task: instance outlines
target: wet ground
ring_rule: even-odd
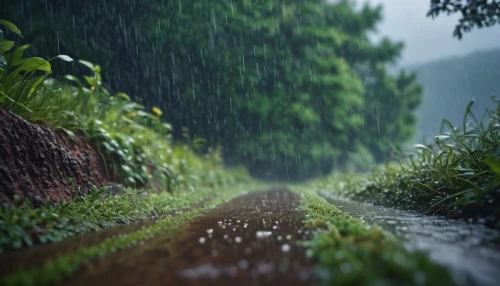
[[[387,208],[351,201],[336,197],[325,196],[329,201],[343,211],[363,220],[370,224],[376,224],[403,241],[407,248],[426,251],[434,261],[447,266],[457,275],[465,275],[473,279],[480,285],[500,285],[500,231],[488,228],[482,225],[467,223],[463,221],[452,220],[437,216],[422,215],[418,213]]]
[[[67,280],[62,284],[71,285],[227,285],[306,285],[312,283],[311,262],[305,256],[304,249],[296,245],[296,241],[304,239],[311,234],[302,228],[304,213],[298,208],[299,196],[289,191],[278,189],[265,192],[251,193],[237,198],[203,214],[181,228],[156,237],[139,246],[115,254],[94,262],[81,268],[72,279]]]

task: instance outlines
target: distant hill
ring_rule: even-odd
[[[421,141],[424,136],[428,140],[438,133],[442,118],[450,120],[455,126],[461,126],[464,112],[468,103],[475,97],[474,112],[480,118],[486,109],[494,107],[491,95],[495,94],[500,97],[500,49],[477,52],[461,57],[454,57],[406,67],[417,72],[419,82],[424,86],[424,96],[423,103],[418,111],[419,121],[418,126],[417,141]]]

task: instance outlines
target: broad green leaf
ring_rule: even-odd
[[[73,60],[72,58],[66,55],[59,55],[57,56],[52,58],[48,61],[53,61],[51,60],[58,58],[56,59],[60,59],[67,62],[72,62]]]
[[[21,31],[18,29],[16,25],[11,22],[4,20],[0,20],[0,25],[4,25],[5,26],[10,30],[21,37],[22,39],[23,37]]]
[[[2,53],[2,54],[10,50],[14,46],[15,42],[13,41],[0,41],[0,53]]]
[[[8,60],[8,63],[9,67],[12,67],[20,65],[23,57],[24,53],[25,50],[31,47],[31,45],[27,44],[28,45],[23,45],[16,48]]]
[[[18,72],[24,71],[25,72],[32,72],[37,70],[41,71],[45,71],[49,73],[51,73],[51,66],[49,62],[42,58],[36,57],[31,57],[33,58],[28,58],[21,60],[21,65],[15,70]]]

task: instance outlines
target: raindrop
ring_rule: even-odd
[[[272,232],[270,231],[257,231],[256,233],[256,237],[257,239],[261,239],[266,238],[272,235]]]
[[[249,265],[248,261],[244,259],[243,259],[238,262],[238,266],[242,269],[247,269]]]

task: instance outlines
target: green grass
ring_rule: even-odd
[[[434,143],[425,145],[419,144],[415,146],[418,152],[405,156],[399,156],[399,163],[392,162],[376,168],[368,174],[357,174],[353,173],[341,174],[337,173],[319,181],[315,186],[318,190],[338,194],[355,200],[373,202],[378,204],[406,209],[412,209],[428,213],[445,215],[456,218],[467,218],[483,222],[494,227],[500,228],[500,102],[494,98],[496,106],[494,110],[487,112],[481,119],[477,119],[471,111],[473,101],[467,107],[461,129],[453,126],[449,121],[443,120],[441,128],[441,134],[435,137]]]
[[[160,218],[173,211],[183,208],[188,208],[194,204],[205,200],[218,198],[242,189],[242,185],[234,185],[229,188],[202,188],[194,192],[184,192],[177,194],[148,192],[143,190],[128,189],[123,194],[115,195],[107,192],[105,188],[99,190],[93,189],[84,196],[80,196],[71,202],[61,202],[55,205],[48,204],[39,208],[33,208],[30,203],[26,201],[18,205],[0,209],[0,254],[5,251],[27,247],[37,244],[42,244],[60,241],[67,237],[90,231],[97,231],[114,226],[141,221]]]
[[[449,272],[445,268],[430,261],[428,255],[422,252],[411,252],[405,249],[400,242],[389,236],[376,226],[370,226],[363,222],[344,213],[309,189],[296,189],[302,196],[301,207],[306,210],[307,216],[305,222],[306,227],[315,229],[314,237],[309,241],[302,242],[307,249],[307,254],[316,261],[316,273],[322,284],[335,285],[449,285],[464,284],[466,281],[454,281]]]
[[[165,217],[157,220],[155,224],[128,234],[115,237],[108,238],[100,243],[89,247],[76,248],[73,252],[61,255],[45,262],[39,267],[28,269],[24,269],[21,265],[16,272],[8,274],[1,278],[2,285],[52,285],[60,281],[66,277],[70,277],[78,268],[81,264],[103,257],[116,251],[137,245],[139,242],[147,240],[158,234],[168,231],[175,231],[175,227],[179,226],[184,223],[208,210],[228,201],[237,196],[247,192],[262,189],[266,189],[259,185],[247,185],[239,186],[224,190],[217,191],[215,197],[210,196],[216,193],[213,191],[207,191],[204,197],[198,194],[197,198],[204,198],[211,197],[210,199],[206,200],[200,208],[189,211],[179,215]],[[187,195],[179,198],[170,198],[164,197],[169,194],[164,193],[162,194],[151,194],[145,197],[152,196],[157,198],[147,198],[147,202],[154,201],[155,205],[150,205],[149,211],[152,207],[160,214],[164,211],[185,206],[197,201],[197,199]],[[143,212],[143,206],[134,210]],[[129,200],[125,200],[121,203],[130,204]],[[162,209],[162,200],[164,204],[165,209]],[[78,213],[78,215],[83,217],[83,213]],[[107,213],[109,209],[102,209]],[[139,205],[144,204],[144,202],[139,202]],[[173,204],[172,201],[178,201]]]

